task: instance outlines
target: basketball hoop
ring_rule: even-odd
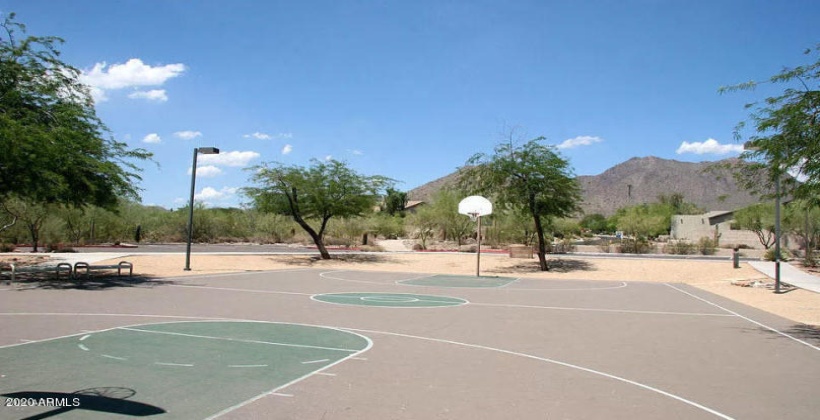
[[[478,196],[469,196],[460,201],[458,208],[459,213],[469,216],[471,221],[477,222],[477,255],[476,276],[480,278],[480,263],[481,241],[481,216],[491,215],[492,211],[492,203],[484,197]]]

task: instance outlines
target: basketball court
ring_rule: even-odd
[[[175,419],[319,418],[336,419],[502,418],[711,419],[811,419],[820,411],[820,338],[800,333],[792,322],[681,284],[528,279],[311,269],[296,269],[151,280],[124,287],[90,289],[71,283],[56,289],[28,282],[0,289],[0,378],[0,419],[148,417]]]

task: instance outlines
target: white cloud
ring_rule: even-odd
[[[161,90],[138,91],[132,93],[128,95],[129,98],[134,99],[145,99],[151,101],[166,102],[168,99],[168,97],[165,90]]]
[[[279,133],[272,135],[266,133],[260,132],[253,132],[255,133],[247,134],[243,135],[244,138],[253,138],[263,140],[267,140],[275,138],[280,139],[289,139],[293,137],[293,134],[288,132],[286,133]]]
[[[281,153],[281,154],[286,155],[290,154],[291,153],[293,149],[292,145],[288,144],[287,144],[282,148]]]
[[[249,162],[260,157],[259,153],[252,151],[233,151],[217,154],[208,154],[199,156],[199,161],[205,164],[234,167],[244,167],[249,165]]]
[[[714,139],[710,138],[703,142],[691,142],[683,141],[676,151],[677,154],[691,153],[700,155],[705,154],[716,154],[720,155],[724,154],[739,153],[743,152],[743,145],[739,144],[721,144]]]
[[[324,160],[326,161],[330,161],[334,158],[333,157],[332,155],[328,155],[324,157]]]
[[[186,70],[186,66],[180,63],[157,66],[146,65],[139,58],[132,58],[125,63],[108,66],[105,62],[95,64],[91,70],[83,71],[80,77],[82,83],[88,85],[95,101],[100,102],[107,100],[106,91],[120,89],[128,87],[161,86],[169,79],[179,76]],[[134,97],[130,95],[128,97],[147,99],[139,96]]]
[[[195,194],[195,201],[199,201],[203,202],[207,205],[212,205],[224,203],[231,201],[236,197],[239,188],[233,187],[224,187],[219,190],[211,187],[204,187],[199,193]]]
[[[143,138],[143,142],[145,143],[149,143],[154,144],[161,143],[161,138],[158,134],[154,133],[150,133]]]
[[[197,177],[204,177],[208,178],[211,177],[215,177],[222,174],[224,172],[219,168],[212,165],[207,165],[203,166],[197,166]],[[189,167],[187,172],[189,175],[192,173],[192,169]]]
[[[202,136],[202,132],[196,131],[187,130],[185,131],[181,131],[173,133],[175,137],[186,140],[189,140]]]
[[[181,75],[186,69],[185,65],[180,63],[154,67],[144,64],[139,58],[133,58],[122,64],[114,64],[109,66],[104,62],[95,64],[91,70],[83,73],[80,78],[85,84],[106,90],[117,89],[133,86],[159,86],[169,79]]]
[[[604,141],[602,138],[595,136],[577,136],[577,137],[566,140],[556,146],[559,149],[568,149],[580,146],[585,146]]]
[[[349,150],[350,153],[354,155],[359,156],[363,155],[363,152],[359,150],[355,150],[355,149],[353,150]]]
[[[259,132],[255,132],[251,134],[247,134],[242,137],[247,138],[253,138],[263,140],[267,140],[272,138],[270,134]]]

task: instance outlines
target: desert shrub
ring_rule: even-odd
[[[643,239],[623,239],[617,247],[618,253],[644,254],[649,253],[651,248],[650,244],[647,240]]]
[[[15,244],[3,243],[1,244],[0,245],[0,252],[4,253],[13,252],[16,248]]]
[[[397,216],[390,216],[386,214],[377,214],[371,217],[369,221],[371,231],[376,235],[388,239],[396,239],[405,236],[404,218]]]
[[[326,236],[324,239],[324,244],[328,246],[343,246],[348,247],[354,244],[349,238],[339,237],[334,237]]]
[[[763,259],[767,261],[774,261],[775,251],[774,245],[764,253]],[[786,248],[781,248],[781,261],[788,261],[792,259],[792,255]]]
[[[563,238],[560,242],[554,244],[553,247],[552,252],[557,253],[565,253],[572,252],[576,250],[576,246],[571,239],[567,238]]]
[[[699,241],[697,246],[699,252],[703,255],[714,255],[716,252],[717,245],[715,241],[708,237],[702,237]]]
[[[70,246],[66,246],[60,243],[48,243],[45,247],[45,251],[53,253],[71,253],[78,252]]]
[[[602,240],[604,241],[601,241],[597,244],[600,251],[604,253],[610,253],[611,251],[611,245],[612,245],[611,241],[607,240]]]
[[[383,252],[385,251],[383,247],[376,245],[362,245],[358,248],[362,251],[369,252]]]
[[[417,251],[421,251],[425,249],[423,245],[420,243],[416,243],[412,245],[412,250]]]
[[[752,249],[754,248],[746,244],[725,244],[727,245],[723,245],[719,246],[722,248],[729,249],[736,249],[734,248],[741,249]]]
[[[472,253],[476,253],[477,251],[477,245],[473,244],[468,244],[470,245],[463,245],[459,246],[458,251],[461,252]]]
[[[696,250],[696,245],[682,239],[681,240],[673,241],[666,244],[663,249],[664,253],[676,255],[689,255],[694,254]]]

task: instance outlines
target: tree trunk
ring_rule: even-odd
[[[32,245],[33,249],[32,252],[38,252],[39,230],[36,226],[32,225],[28,226],[32,241]]]
[[[534,218],[537,240],[538,240],[538,250],[539,266],[541,271],[549,271],[546,256],[546,248],[543,227],[539,216],[534,214],[533,216]]]
[[[327,260],[332,258],[324,245],[322,235],[318,233],[300,217],[296,220],[299,225],[309,234],[317,248],[320,254],[321,258]]]

